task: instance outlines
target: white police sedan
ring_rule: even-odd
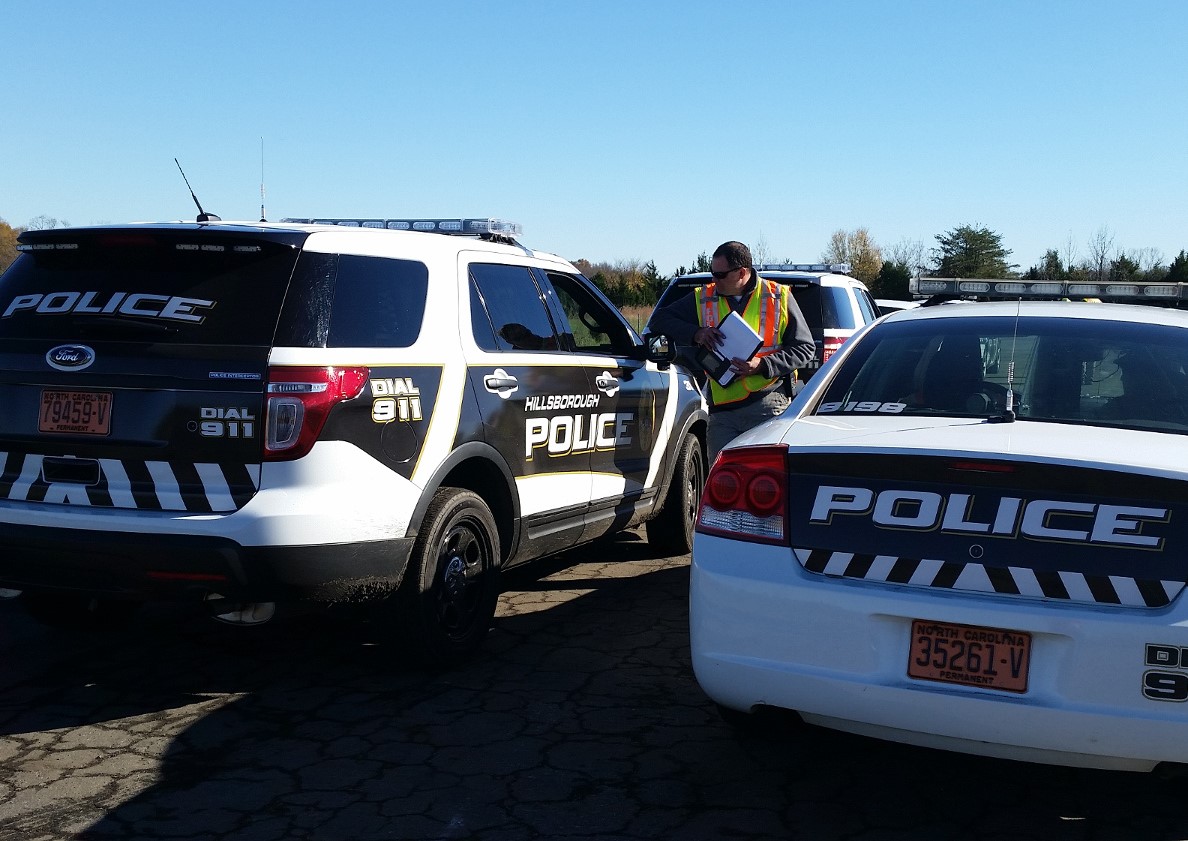
[[[1188,763],[1188,330],[1188,311],[1132,305],[1012,302],[925,308],[890,316],[859,333],[820,371],[785,414],[735,440],[713,465],[703,497],[693,549],[690,607],[692,659],[698,681],[709,697],[727,711],[794,710],[810,723],[906,743],[1027,761],[1113,769],[1150,770],[1161,763]]]

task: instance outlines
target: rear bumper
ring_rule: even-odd
[[[169,535],[39,527],[0,523],[0,588],[84,592],[106,597],[140,599],[190,599],[216,593],[231,599],[246,601],[283,601],[301,599],[328,601],[360,601],[385,595],[400,584],[412,550],[412,538],[404,538],[364,542],[297,546],[243,546],[228,538],[193,535]]]
[[[1021,760],[1101,768],[1149,770],[1160,762],[1187,762],[1188,724],[1183,703],[1168,702],[1188,699],[1188,662],[1161,668],[1146,665],[1147,646],[1188,650],[1188,606],[1183,597],[1164,609],[1114,608],[1049,603],[1042,600],[928,590],[831,578],[806,572],[788,550],[697,534],[691,572],[690,610],[692,662],[698,682],[713,701],[744,711],[761,705],[798,710],[806,720],[830,727],[912,744]],[[1017,693],[915,679],[907,676],[913,619],[1027,632],[1033,638],[1027,691]],[[1167,701],[1144,696],[1150,673],[1157,672]]]

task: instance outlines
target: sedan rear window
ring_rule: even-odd
[[[845,360],[816,410],[817,414],[872,414],[943,415],[981,417],[1004,416],[1009,407],[1018,420],[1078,423],[1188,433],[1188,343],[1182,329],[1142,323],[1079,319],[993,317],[928,320],[885,325],[871,332]]]

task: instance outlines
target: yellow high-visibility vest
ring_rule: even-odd
[[[762,344],[755,356],[763,357],[780,349],[782,335],[787,324],[787,295],[791,293],[787,285],[760,278],[741,315],[761,339]],[[780,378],[768,378],[757,374],[735,379],[725,388],[710,378],[710,389],[713,405],[718,406],[740,401],[753,393],[765,390]],[[695,289],[700,325],[715,327],[732,311],[725,296],[718,295],[715,282]]]

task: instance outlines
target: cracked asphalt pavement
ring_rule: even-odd
[[[1045,767],[924,750],[770,720],[752,732],[737,732],[721,720],[694,680],[688,657],[687,605],[688,557],[655,559],[637,532],[507,575],[498,615],[482,657],[450,672],[430,674],[406,668],[369,627],[331,614],[284,618],[258,629],[227,629],[177,607],[147,609],[123,632],[79,635],[37,627],[11,600],[0,605],[0,840],[143,839],[256,841],[410,839],[859,839],[865,841],[920,839],[1188,839],[1187,778]]]

